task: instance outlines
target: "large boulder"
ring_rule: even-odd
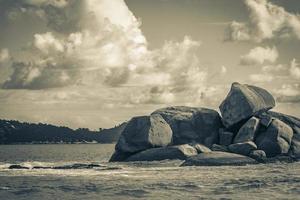
[[[259,126],[259,119],[255,117],[252,117],[241,127],[234,139],[233,143],[241,143],[249,141],[253,141],[256,133],[257,133]]]
[[[229,150],[234,153],[243,155],[248,156],[251,152],[252,151],[257,149],[257,147],[255,143],[251,141],[246,141],[248,142],[238,143],[232,144],[228,146]]]
[[[297,158],[300,158],[300,119],[296,117],[280,113],[271,111],[268,111],[267,114],[274,118],[278,119],[289,125],[293,130],[293,135],[290,152],[291,152],[291,154]]]
[[[273,157],[277,155],[283,154],[287,154],[289,151],[293,135],[293,131],[291,127],[285,123],[280,120],[276,119],[274,119],[265,132],[259,133],[255,141],[257,145],[258,149],[265,151],[267,157]]]
[[[130,120],[125,128],[121,134],[119,139],[115,147],[115,152],[110,160],[111,161],[123,161],[129,156],[133,154],[150,148],[167,146],[167,145],[171,144],[172,140],[172,131],[169,125],[165,121],[159,114],[154,114],[150,116],[135,117]]]
[[[129,157],[126,161],[152,161],[167,160],[171,160],[175,159],[184,160],[191,156],[198,155],[197,150],[193,147],[189,145],[186,144],[184,145],[171,146],[165,147],[148,149],[144,151],[140,152]]]
[[[177,107],[170,107],[157,110],[151,114],[157,114],[161,115],[170,126],[173,132],[173,144],[178,145],[178,144],[193,143],[200,143],[205,145],[211,147],[212,144],[217,143],[218,139],[218,131],[222,126],[221,118],[218,112],[211,109],[179,106]]]
[[[231,153],[223,152],[212,152],[208,153],[202,153],[195,156],[193,156],[187,159],[181,166],[217,166],[228,165],[230,166],[235,165],[239,165],[256,164],[257,162],[253,159],[252,158],[241,155]]]
[[[275,106],[275,101],[273,97],[269,92],[264,89],[250,85],[235,83],[232,84],[231,89],[225,100],[221,104],[219,108],[221,112],[223,123],[227,128],[231,127],[243,121],[248,119],[258,113],[269,110]]]

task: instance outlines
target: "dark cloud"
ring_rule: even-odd
[[[38,89],[51,88],[62,87],[73,84],[79,79],[78,72],[74,70],[70,70],[66,69],[63,71],[61,67],[50,65],[40,66],[30,63],[14,62],[12,65],[13,72],[9,79],[3,83],[2,88],[5,89]]]
[[[120,68],[115,68],[109,69],[109,70],[106,77],[105,78],[104,83],[110,86],[114,86],[112,87],[118,86],[125,83],[129,80],[130,76],[130,70],[128,68],[124,67]]]

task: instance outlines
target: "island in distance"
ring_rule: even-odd
[[[131,119],[123,130],[115,147],[115,151],[111,157],[109,162],[150,161],[179,159],[184,161],[182,166],[201,165],[199,166],[228,165],[240,165],[261,163],[283,161],[291,162],[296,161],[300,158],[300,119],[295,117],[276,112],[270,111],[275,105],[275,100],[269,92],[262,88],[245,84],[233,83],[227,96],[219,107],[221,115],[215,110],[206,108],[186,107],[183,106],[163,108],[155,111],[148,116],[139,116]]]
[[[0,144],[36,144],[59,143],[113,143],[117,141],[126,123],[123,123],[113,128],[107,129],[99,129],[99,131],[92,131],[86,128],[81,128],[74,130],[67,127],[61,127],[48,124],[44,124],[40,123],[38,124],[30,123],[26,123],[13,120],[0,120]]]

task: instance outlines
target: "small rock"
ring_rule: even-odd
[[[257,149],[257,147],[255,143],[251,141],[248,141],[248,142],[232,144],[228,147],[231,152],[247,156],[251,153],[250,152]]]
[[[282,154],[287,154],[290,148],[291,141],[293,136],[293,132],[292,128],[283,122],[275,118],[265,132],[259,134],[256,139],[255,143],[257,144],[258,149],[264,150],[268,158],[269,157],[273,157]]]
[[[255,117],[252,117],[241,127],[234,139],[234,142],[232,143],[241,143],[249,141],[253,141],[254,138],[259,126],[259,119]]]
[[[278,119],[282,121],[288,125],[293,129],[293,136],[291,146],[291,152],[292,156],[299,159],[300,157],[300,119],[296,117],[280,113],[271,111],[268,111],[268,113],[266,113],[270,115],[274,118]]]
[[[225,166],[223,165],[232,166],[242,165],[253,164],[257,164],[257,163],[254,159],[245,156],[232,153],[222,152],[211,152],[209,153],[202,153],[195,156],[193,156],[187,159],[181,166]]]
[[[210,151],[212,150],[207,147],[201,144],[193,144],[195,145],[190,145],[192,146],[196,149],[198,153],[205,153],[212,152]]]
[[[214,151],[228,152],[229,151],[227,146],[215,144],[213,144],[211,150]]]
[[[59,166],[55,166],[51,168],[53,169],[89,169],[101,167],[101,165],[97,164],[88,164],[80,163],[76,163],[74,164]]]
[[[249,157],[250,157],[258,161],[259,162],[265,162],[266,157],[266,153],[262,150],[254,150],[250,152]]]
[[[221,129],[219,131],[219,144],[222,145],[228,146],[229,145],[232,143],[233,135],[233,133],[231,132],[223,131],[225,130]]]
[[[273,119],[272,116],[268,115],[270,114],[263,113],[259,115],[258,116],[259,120],[260,118],[260,124],[266,128],[268,128],[271,123]]]
[[[290,151],[291,149],[291,154],[296,158],[300,158],[300,128],[296,127],[294,127],[294,134],[292,139],[291,146]]]
[[[29,167],[22,166],[20,165],[11,165],[10,164],[9,169],[29,169]]]
[[[109,158],[109,162],[120,162],[124,161],[129,157],[134,154],[130,153],[129,153],[118,151],[116,150],[112,155],[110,159]]]

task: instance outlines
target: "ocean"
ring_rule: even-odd
[[[179,167],[182,161],[141,162],[127,163],[108,163],[108,160],[114,149],[114,144],[49,144],[45,145],[0,145],[0,200],[32,200],[83,199],[124,199],[128,200],[135,199],[257,199],[300,199],[300,163],[289,164],[285,163],[250,165],[244,166],[202,167]],[[15,165],[21,166],[26,169],[9,169]]]

